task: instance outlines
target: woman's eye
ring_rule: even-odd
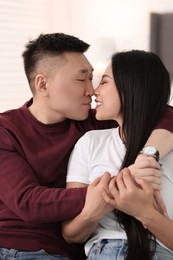
[[[106,81],[102,81],[101,80],[100,85],[102,85],[106,84]]]

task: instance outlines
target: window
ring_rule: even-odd
[[[31,0],[27,1],[19,0],[0,0],[0,68],[0,112],[10,109],[19,107],[32,96],[24,73],[22,57],[21,56],[24,49],[24,45],[28,42],[28,40],[36,38],[40,33],[47,33],[50,29],[50,10],[48,3],[50,6],[50,1],[42,0]]]

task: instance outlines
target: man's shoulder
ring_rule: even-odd
[[[10,120],[14,118],[16,114],[17,114],[19,113],[19,109],[12,109],[10,110],[4,111],[0,113],[0,121],[3,120]]]
[[[11,126],[12,127],[14,125],[18,125],[20,124],[21,126],[21,122],[23,117],[23,108],[24,106],[21,107],[7,110],[0,113],[0,126],[3,127],[7,128]]]
[[[16,109],[10,109],[12,110],[8,110],[0,113],[0,124],[10,121],[8,122],[11,122],[13,118],[14,118],[16,113]]]

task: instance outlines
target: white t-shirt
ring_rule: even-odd
[[[91,183],[94,179],[102,175],[107,170],[112,176],[117,174],[121,166],[126,150],[125,146],[119,136],[119,128],[112,128],[114,129],[100,130],[95,130],[87,132],[84,136],[79,139],[74,148],[71,155],[69,162],[67,176],[67,182],[79,182],[87,184]],[[116,220],[115,214],[113,212],[108,214],[101,220],[96,229],[92,234],[90,238],[87,242],[85,246],[85,252],[87,256],[89,252],[94,243],[96,243],[102,239],[127,239],[126,234],[119,224]],[[171,162],[171,158],[173,161],[173,152],[171,152],[160,162],[163,164],[162,169],[163,173],[161,178],[162,182],[162,197],[166,205],[169,217],[173,220],[173,205],[172,201],[173,195],[173,163]]]

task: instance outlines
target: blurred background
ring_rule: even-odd
[[[173,75],[173,0],[88,0],[4,0],[0,0],[0,112],[21,106],[31,97],[31,95],[27,81],[25,77],[21,55],[28,40],[34,39],[41,33],[62,32],[76,36],[92,45],[86,55],[95,68],[94,77],[94,85],[96,86],[105,67],[110,57],[113,52],[134,49],[150,50],[158,54],[164,62],[168,69],[171,75]],[[169,104],[173,105],[173,99],[172,97]]]

